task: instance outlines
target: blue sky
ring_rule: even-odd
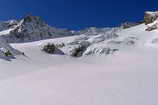
[[[53,26],[62,28],[77,29],[82,29],[88,27],[94,26],[99,27],[112,26],[116,26],[125,21],[138,21],[142,19],[143,19],[143,15],[144,11],[149,10],[158,10],[158,1],[150,0],[0,0],[0,20],[4,20],[21,18],[26,15],[29,14],[40,16],[48,23]]]

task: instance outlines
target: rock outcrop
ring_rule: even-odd
[[[10,60],[15,58],[15,56],[19,55],[23,55],[23,53],[17,50],[12,47],[11,48],[11,44],[10,46],[3,37],[0,37],[0,58],[7,60]]]
[[[151,12],[147,11],[146,13],[145,11],[144,17],[144,21],[146,25],[151,23],[155,21],[158,17],[158,11],[155,12]]]

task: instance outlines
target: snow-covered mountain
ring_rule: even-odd
[[[106,40],[111,39],[118,37],[116,34],[116,32],[122,29],[122,27],[112,28],[99,28],[91,27],[84,30],[78,31],[74,31],[66,29],[60,29],[52,27],[48,25],[39,17],[35,16],[31,16],[29,15],[20,20],[14,20],[3,22],[1,22],[0,27],[0,37],[8,43],[19,43],[30,42],[55,38],[70,36],[74,36],[69,42],[65,42],[64,39],[62,43],[59,43],[59,45],[63,44],[64,46],[60,49],[58,50],[61,50],[63,54],[69,55],[73,56],[74,55],[78,56],[87,55],[91,53],[99,52],[102,53],[108,53],[107,51],[112,49],[105,48],[103,49],[94,49],[97,51],[87,51],[87,48],[92,45],[96,43],[102,42]],[[82,50],[77,52],[75,50]],[[4,49],[2,45],[1,47]],[[76,53],[80,53],[79,55]],[[52,43],[54,42],[49,42]]]
[[[19,20],[13,20],[0,23],[0,105],[77,105],[150,105],[157,105],[158,103],[157,99],[158,95],[158,64],[157,66],[158,59],[158,12],[149,12],[145,12],[144,22],[128,23],[123,24],[119,27],[107,28],[98,28],[92,27],[79,31],[60,29],[49,26],[40,18],[35,16],[27,16],[23,19]]]
[[[144,23],[142,22],[137,22],[133,23],[127,22],[123,24],[119,27],[109,28],[100,28],[92,27],[84,29],[85,30],[76,31],[65,29],[60,29],[52,27],[45,23],[41,18],[37,16],[33,16],[29,15],[19,20],[12,20],[4,22],[1,22],[0,27],[0,38],[4,40],[8,43],[21,43],[37,41],[44,40],[48,40],[43,42],[40,47],[42,51],[43,47],[48,47],[44,50],[50,50],[48,48],[51,44],[53,46],[50,46],[55,48],[52,50],[57,50],[62,54],[77,57],[88,55],[107,55],[112,54],[115,52],[117,52],[123,48],[134,46],[135,46],[138,41],[139,43],[139,36],[133,35],[129,33],[128,34],[130,35],[125,35],[119,34],[129,29],[132,27],[142,26],[143,31],[154,31],[158,26],[158,17],[157,12],[149,12],[149,11],[144,13]],[[57,54],[59,52],[53,51],[51,51],[52,55],[53,53]],[[1,47],[2,49],[6,49],[2,46]],[[62,40],[60,40],[60,37],[62,37]],[[47,39],[52,39],[53,37],[53,40],[49,40]],[[137,31],[139,29],[136,29],[136,33]]]
[[[7,32],[5,31],[9,32],[7,34],[6,32],[4,36],[2,32],[1,35],[2,36],[6,38],[4,39],[8,40],[6,41],[10,43],[25,42],[34,41],[50,38],[60,37],[73,35],[72,34],[72,32],[68,30],[64,29],[59,29],[52,27],[48,25],[39,17],[35,16],[31,16],[29,15],[18,21],[12,21],[4,22],[2,25],[0,24],[0,28],[1,26],[2,28],[3,27],[4,23],[7,23],[5,27],[0,30]]]
[[[139,25],[144,23],[140,22],[134,23],[127,22],[123,24],[119,27],[109,28],[100,28],[92,27],[84,29],[85,30],[76,31],[65,29],[60,29],[52,27],[45,23],[40,17],[28,15],[22,19],[18,20],[12,20],[4,22],[1,22],[0,27],[0,38],[4,40],[8,43],[21,43],[37,41],[42,40],[51,39],[53,38],[53,41],[50,41],[46,40],[48,41],[39,47],[43,47],[48,45],[46,44],[51,44],[62,54],[79,57],[79,56],[92,55],[98,55],[102,54],[107,55],[112,54],[127,46],[134,46],[135,44],[138,40],[137,36],[129,35],[130,36],[125,36],[119,35],[119,32],[121,32],[131,27],[139,26]],[[146,31],[151,31],[155,29],[157,29],[157,12],[145,12],[144,19],[144,21],[146,25]],[[60,40],[59,37],[65,37],[61,40],[63,41],[57,41]],[[3,46],[2,47],[2,49],[6,49]],[[65,38],[68,36],[69,36],[69,38]]]

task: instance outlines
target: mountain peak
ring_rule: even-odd
[[[26,16],[22,19],[22,23],[24,24],[29,23],[33,23],[38,25],[42,25],[46,23],[41,19],[42,18],[38,16],[28,15]]]

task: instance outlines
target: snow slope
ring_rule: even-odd
[[[125,53],[123,55],[119,56],[114,60],[104,58],[99,58],[79,60],[71,62],[66,61],[68,60],[61,59],[68,63],[64,64],[61,64],[50,66],[48,68],[35,72],[6,79],[1,81],[0,86],[0,104],[11,105],[23,104],[50,105],[55,104],[62,105],[77,104],[81,105],[85,104],[87,105],[91,104],[93,105],[104,104],[117,105],[122,104],[124,105],[133,104],[140,105],[138,104],[146,105],[157,104],[157,86],[158,88],[157,81],[157,63],[150,62],[157,56],[148,56],[144,58],[144,54],[140,54],[130,53],[130,57],[129,54]],[[139,62],[135,62],[139,60]]]
[[[70,105],[157,105],[158,103],[157,99],[158,95],[158,76],[157,78],[158,73],[157,69],[158,55],[157,43],[153,43],[153,39],[154,40],[158,38],[157,33],[158,35],[158,30],[150,31],[145,31],[147,26],[143,24],[137,26],[117,32],[118,37],[113,39],[107,40],[97,43],[98,45],[103,46],[108,42],[112,42],[109,44],[120,49],[119,51],[115,53],[108,56],[84,56],[80,58],[75,58],[64,55],[51,55],[41,51],[41,45],[49,42],[58,43],[62,42],[66,43],[73,42],[79,39],[85,39],[83,35],[69,37],[44,40],[34,42],[24,43],[11,44],[13,48],[17,49],[22,52],[25,52],[25,57],[20,55],[10,62],[0,59],[0,104],[3,105]],[[125,42],[130,38],[134,39],[135,44],[131,46]],[[122,41],[124,42],[116,46],[113,42],[118,42]],[[89,40],[94,37],[93,35],[87,40]],[[94,43],[91,47],[96,45]]]
[[[36,39],[36,34],[29,34],[21,29],[25,29],[33,31],[33,33],[40,33],[41,26],[35,29],[39,17],[27,17],[22,25],[16,21],[11,24],[11,28],[7,29],[1,29],[0,36],[0,47],[10,50],[14,55],[15,58],[9,61],[5,59],[0,59],[0,105],[157,105],[158,103],[157,99],[158,95],[158,70],[158,64],[157,66],[158,58],[158,30],[156,29],[149,31],[146,30],[149,26],[154,24],[156,20],[152,23],[147,25],[143,24],[137,25],[127,29],[117,28],[104,28],[98,29],[93,27],[76,32],[65,31],[74,34],[70,35],[64,33],[66,32],[59,30],[59,32],[64,34],[52,34],[62,36],[66,35],[67,37],[48,39],[46,34],[45,40],[38,40],[39,36],[37,36],[37,41],[32,41]],[[48,54],[41,50],[42,46],[49,43],[58,44],[63,44],[65,45],[59,49],[66,55],[54,54]],[[84,46],[88,43],[81,57],[76,58],[70,56],[71,50],[83,44]],[[21,38],[17,41],[15,34],[10,34],[13,30],[17,35],[24,32],[24,38],[27,43],[17,43]],[[25,35],[31,36],[30,42],[26,41],[26,36]],[[13,43],[6,43],[11,41],[5,38],[11,38],[14,37],[12,41],[16,41]],[[10,22],[4,24],[7,28]],[[15,31],[20,25],[20,29],[16,32]],[[33,28],[33,30],[29,28],[30,24]],[[49,28],[45,23],[44,27]],[[30,18],[35,23],[30,22]],[[57,29],[53,30],[58,33]],[[20,53],[24,51],[24,54]]]

